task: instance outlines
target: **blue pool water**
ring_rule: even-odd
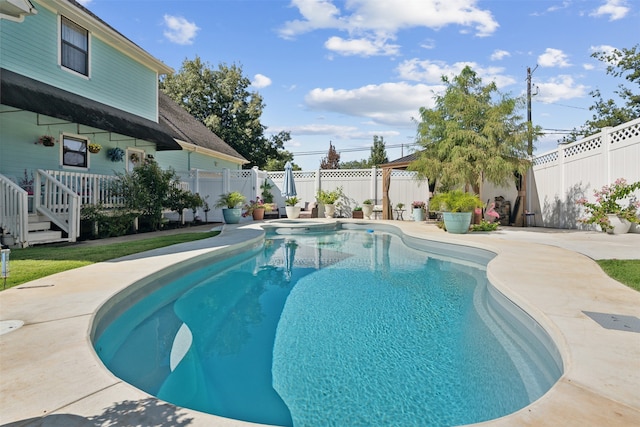
[[[261,246],[174,276],[170,282],[122,310],[96,338],[95,349],[108,368],[125,381],[174,404],[235,419],[285,426],[369,426],[373,425],[448,426],[478,422],[503,416],[526,406],[546,392],[562,373],[558,356],[545,342],[546,336],[533,321],[508,302],[493,298],[482,263],[469,262],[462,252],[459,259],[410,247],[397,234],[363,229],[304,235],[273,235]]]

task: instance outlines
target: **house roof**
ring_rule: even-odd
[[[16,108],[41,114],[111,132],[155,143],[157,151],[170,150],[181,150],[182,148],[174,139],[167,129],[155,122],[58,88],[5,69],[0,69],[0,104],[8,105]]]
[[[202,123],[196,119],[167,95],[159,90],[159,122],[168,129],[170,134],[178,140],[219,153],[243,164],[250,162],[209,129]]]
[[[0,0],[0,19],[4,18],[20,22],[24,19],[25,16],[30,15],[37,14],[37,11],[29,0]]]

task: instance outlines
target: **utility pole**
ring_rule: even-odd
[[[530,157],[533,153],[533,141],[532,128],[533,130],[532,121],[532,109],[531,105],[532,97],[532,92],[531,81],[533,72],[537,69],[538,65],[532,70],[529,66],[527,69],[527,110],[528,132],[528,141],[527,152]]]

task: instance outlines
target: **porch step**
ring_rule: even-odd
[[[30,232],[41,231],[45,231],[50,230],[51,226],[51,225],[50,221],[41,221],[33,222],[30,220],[28,224],[28,231]]]
[[[40,244],[58,242],[68,240],[62,238],[62,231],[55,231],[49,230],[47,231],[36,231],[28,233],[29,239],[29,245]]]

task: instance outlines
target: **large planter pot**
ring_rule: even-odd
[[[285,210],[286,212],[287,218],[291,219],[295,219],[299,218],[301,209],[301,207],[295,206],[286,206]]]
[[[353,211],[352,214],[352,218],[357,219],[364,219],[364,214],[362,210],[358,211]]]
[[[333,218],[333,217],[335,213],[335,206],[332,204],[326,204],[324,205],[325,211],[325,217],[328,218]]]
[[[607,217],[612,228],[607,229],[607,233],[616,235],[617,234],[624,234],[628,232],[631,227],[631,222],[619,217],[618,215],[612,214],[607,214]]]
[[[414,221],[423,221],[424,219],[424,212],[422,208],[413,208],[413,217]]]
[[[363,204],[362,209],[363,216],[367,219],[371,219],[371,216],[373,212],[373,207],[375,207],[371,204]]]
[[[265,210],[264,208],[255,208],[257,209],[253,209],[252,214],[253,219],[256,220],[264,220]]]
[[[235,224],[239,223],[241,217],[242,211],[242,209],[238,208],[228,209],[230,208],[223,208],[222,210],[225,223],[230,224]]]
[[[443,212],[443,217],[445,225],[447,232],[454,234],[464,234],[468,232],[471,222],[473,212]]]

